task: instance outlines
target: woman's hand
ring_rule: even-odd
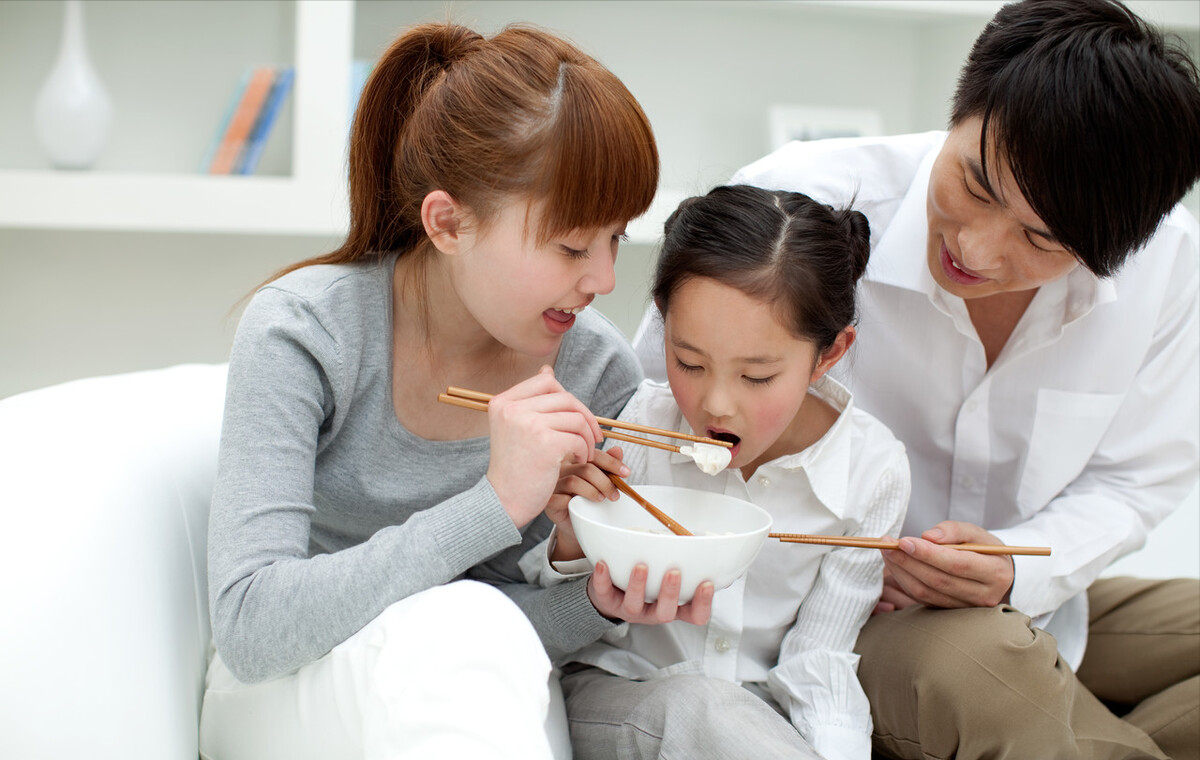
[[[568,507],[570,499],[577,494],[593,501],[616,500],[620,494],[605,472],[613,472],[624,477],[630,474],[629,468],[622,463],[623,452],[618,446],[604,451],[597,451],[592,462],[581,464],[563,464],[560,469],[559,480],[544,511],[557,527],[554,549],[549,559],[554,562],[574,560],[585,556],[576,538],[570,519]]]
[[[525,526],[545,509],[559,479],[562,463],[588,463],[598,453],[594,446],[603,438],[597,419],[584,405],[557,382],[550,367],[543,367],[536,375],[493,397],[488,405],[491,446],[487,477],[505,510],[518,528]]]
[[[981,527],[965,522],[945,521],[924,532],[920,538],[904,537],[899,540],[900,549],[884,551],[885,572],[883,593],[874,613],[884,612],[919,604],[942,608],[990,607],[1006,602],[1014,581],[1014,565],[1010,555],[987,555],[969,551],[945,548],[938,544],[979,543],[1002,545],[1001,541]]]
[[[598,612],[608,618],[653,625],[679,620],[698,625],[706,624],[711,614],[713,597],[715,592],[713,584],[709,581],[701,583],[690,602],[682,606],[678,604],[681,584],[681,574],[676,570],[669,571],[664,575],[657,600],[652,603],[646,603],[644,598],[648,569],[643,563],[634,567],[626,590],[622,591],[614,586],[606,564],[598,562],[589,580],[587,590],[589,598]]]

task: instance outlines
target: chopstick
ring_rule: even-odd
[[[733,444],[726,441],[663,429],[601,417],[596,417],[597,421],[602,425],[610,427],[683,440],[731,448]],[[450,386],[444,394],[439,395],[439,401],[443,395],[482,402],[486,402],[493,398],[491,394]],[[648,442],[644,439],[615,433],[606,437],[637,443],[648,443],[648,445],[656,445],[653,441]],[[657,443],[658,447],[678,451],[680,447]]]
[[[674,519],[649,502],[639,494],[621,477],[613,473],[606,471],[607,476],[621,492],[627,495],[639,504],[675,534],[682,536],[690,536],[694,535]]]
[[[595,419],[599,424],[626,430],[648,433],[653,436],[661,436],[699,443],[707,443],[728,448],[733,447],[731,442],[700,436],[693,436],[688,433],[629,423],[604,417],[599,417]],[[452,385],[442,394],[438,394],[438,401],[470,409],[487,409],[487,402],[492,400],[492,394],[481,393],[477,390],[469,390]],[[640,438],[612,430],[604,430],[604,437],[631,443],[640,443],[656,449],[679,452],[678,445],[653,441],[648,438]],[[468,401],[474,403],[462,403]]]
[[[618,475],[605,471],[607,475],[617,488],[634,500],[674,533],[678,535],[689,536],[693,534],[664,512],[646,500]],[[483,401],[440,393],[437,398],[439,402],[475,410],[486,411],[488,404]],[[605,436],[678,451],[678,447],[632,436],[628,436],[604,430]]]
[[[831,545],[886,550],[899,549],[898,542],[866,537],[842,536],[827,536],[807,534],[769,533],[769,537],[778,539],[785,543],[797,543]],[[969,551],[983,554],[1002,555],[1018,555],[1051,556],[1051,547],[994,545],[996,544],[962,543],[960,544],[939,544],[945,548]]]
[[[602,429],[603,437],[635,443],[670,451],[680,452],[679,446],[637,437],[613,431]],[[489,406],[486,402],[441,393],[437,396],[439,402],[480,411],[486,411]]]

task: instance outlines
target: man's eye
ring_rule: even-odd
[[[972,189],[964,176],[962,183],[964,190],[975,199],[983,203],[990,203],[990,200],[986,197],[979,194],[972,190]]]

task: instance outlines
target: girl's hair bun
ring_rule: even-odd
[[[865,271],[870,255],[870,232],[869,223],[865,215],[859,211],[847,208],[836,211],[837,221],[846,238],[851,256],[851,262],[853,278],[855,282],[860,279]]]

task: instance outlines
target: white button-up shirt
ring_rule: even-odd
[[[912,469],[913,495],[903,532],[914,536],[946,518],[979,524],[1010,545],[1051,545],[1052,557],[1016,557],[1011,602],[1056,636],[1062,656],[1076,668],[1082,658],[1087,636],[1087,588],[1111,562],[1143,545],[1148,531],[1181,503],[1197,480],[1200,443],[1200,331],[1198,324],[1200,236],[1196,220],[1181,206],[1173,210],[1144,249],[1135,253],[1117,276],[1101,281],[1081,267],[1039,290],[990,370],[963,301],[936,286],[926,264],[926,194],[932,163],[943,143],[945,132],[916,135],[793,143],[741,170],[732,181],[803,192],[840,206],[852,199],[870,220],[873,250],[861,290],[858,338],[850,356],[835,369],[854,392],[859,405],[882,420],[906,444]],[[655,367],[654,337],[642,336],[638,349],[648,367]]]
[[[882,583],[882,558],[876,550],[782,543],[769,538],[746,575],[732,586],[716,593],[710,622],[704,627],[676,621],[665,625],[623,625],[570,658],[635,680],[692,672],[754,686],[781,705],[799,731],[827,760],[869,759],[871,722],[869,705],[856,676],[858,656],[852,652],[858,634],[878,598]],[[821,439],[802,452],[784,456],[760,466],[748,482],[734,469],[711,476],[701,473],[690,457],[649,447],[623,445],[632,484],[663,484],[721,492],[759,505],[772,515],[772,531],[837,535],[895,536],[903,518],[909,492],[909,474],[904,448],[882,424],[853,405],[847,389],[825,377],[810,391],[840,412],[837,421]],[[691,433],[666,384],[645,382],[626,407],[620,419]]]

